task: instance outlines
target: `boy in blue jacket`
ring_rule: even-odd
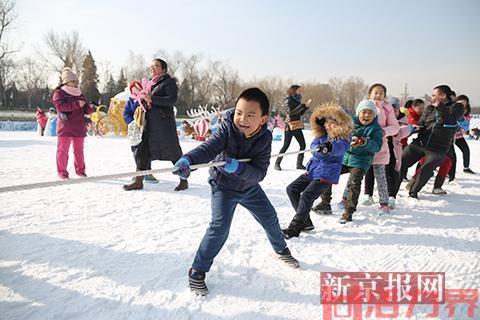
[[[175,173],[186,179],[190,173],[190,166],[194,164],[225,161],[225,166],[211,167],[209,181],[212,191],[211,197],[212,219],[196,253],[192,266],[188,272],[190,289],[197,294],[206,295],[208,291],[205,281],[205,274],[209,271],[214,259],[221,249],[228,237],[230,227],[237,204],[244,206],[264,228],[268,239],[280,260],[295,268],[299,266],[298,261],[292,256],[282,235],[276,212],[266,195],[258,183],[265,178],[270,161],[272,136],[266,125],[269,107],[268,97],[259,88],[249,88],[242,92],[237,100],[234,112],[227,114],[218,131],[208,140],[183,156],[175,165],[178,169]],[[250,162],[240,162],[236,159],[249,158]]]
[[[361,189],[361,183],[364,175],[371,165],[375,153],[379,151],[382,145],[383,132],[377,121],[377,109],[375,103],[370,100],[363,100],[357,105],[356,114],[353,118],[354,122],[354,131],[351,144],[344,156],[343,163],[340,174],[349,173],[349,177],[341,203],[343,204],[345,210],[339,222],[342,224],[352,221],[352,216],[356,209]],[[312,209],[314,212],[324,214],[332,214],[330,203],[331,199],[331,184],[328,190],[321,195],[322,202]]]
[[[310,148],[319,150],[312,153],[312,157],[309,161],[306,168],[307,172],[303,174],[287,186],[287,194],[296,213],[288,228],[282,230],[285,238],[289,239],[293,237],[298,237],[301,231],[308,231],[314,229],[309,213],[312,208],[313,202],[333,184],[337,184],[339,179],[343,158],[346,151],[350,145],[350,136],[353,130],[353,122],[350,116],[339,106],[333,104],[329,104],[316,108],[310,118],[312,132],[315,137],[311,144]]]

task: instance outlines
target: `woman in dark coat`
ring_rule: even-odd
[[[145,97],[148,106],[146,114],[146,124],[143,131],[142,140],[135,153],[136,166],[138,171],[146,170],[152,160],[167,160],[173,163],[180,159],[183,153],[180,146],[177,134],[174,110],[174,105],[177,101],[178,91],[176,80],[167,73],[167,66],[166,62],[160,59],[153,59],[151,66],[152,79],[150,80],[152,84],[151,90],[151,94]],[[124,190],[135,190],[143,188],[143,179],[139,175],[132,184],[124,185]],[[180,178],[180,183],[176,186],[175,191],[183,190],[188,188],[188,181]]]
[[[279,153],[285,153],[290,145],[290,144],[293,137],[295,137],[300,147],[300,150],[305,150],[306,146],[303,131],[303,122],[301,118],[308,108],[308,104],[301,103],[301,87],[298,85],[292,85],[287,92],[287,96],[283,102],[283,111],[287,114],[284,135],[284,144]],[[304,154],[302,153],[297,155],[297,161],[296,168],[299,169],[305,170],[305,166],[303,164]],[[282,157],[278,157],[275,163],[274,169],[281,170],[280,163],[281,165]]]

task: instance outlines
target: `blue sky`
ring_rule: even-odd
[[[207,58],[226,61],[246,79],[277,75],[295,82],[314,80],[325,82],[331,77],[360,76],[368,83],[381,82],[387,86],[389,94],[396,95],[403,91],[404,84],[408,82],[408,90],[414,97],[428,93],[437,84],[449,83],[455,91],[469,95],[474,105],[480,105],[480,1],[470,0],[447,1],[443,0],[389,1],[361,0],[313,1],[256,1],[246,0],[238,1],[188,0],[166,1],[111,1],[91,0],[55,1],[17,0],[18,19],[16,23],[15,41],[22,44],[22,55],[35,55],[33,47],[43,45],[41,39],[47,31],[64,32],[78,31],[83,44],[91,51],[97,61],[110,61],[113,67],[119,67],[125,63],[130,51],[143,54],[148,61],[156,50],[178,51],[188,54],[200,53]]]

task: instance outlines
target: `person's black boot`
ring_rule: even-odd
[[[312,211],[316,213],[316,214],[320,214],[329,215],[333,213],[330,204],[327,204],[323,202],[320,202],[320,203],[312,208]]]
[[[286,239],[289,239],[293,237],[298,237],[300,233],[305,227],[305,223],[304,223],[301,221],[293,219],[287,229],[282,229],[282,233]]]
[[[281,157],[278,157],[275,163],[274,168],[275,169],[280,171],[282,170],[280,166],[282,159]]]
[[[310,217],[309,216],[305,222],[305,226],[302,230],[302,232],[306,232],[314,230],[315,226],[314,228],[313,222],[312,222]]]
[[[305,170],[307,168],[303,165],[304,155],[303,153],[297,156],[297,161],[296,168],[301,170]]]

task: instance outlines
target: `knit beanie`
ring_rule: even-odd
[[[357,105],[356,110],[356,115],[358,116],[361,111],[365,109],[368,109],[374,112],[375,116],[379,115],[378,114],[377,109],[375,104],[372,100],[366,99],[364,100],[363,100]]]
[[[71,81],[78,81],[78,79],[71,69],[72,68],[65,67],[62,71],[61,80],[62,78],[62,83],[65,84]]]

